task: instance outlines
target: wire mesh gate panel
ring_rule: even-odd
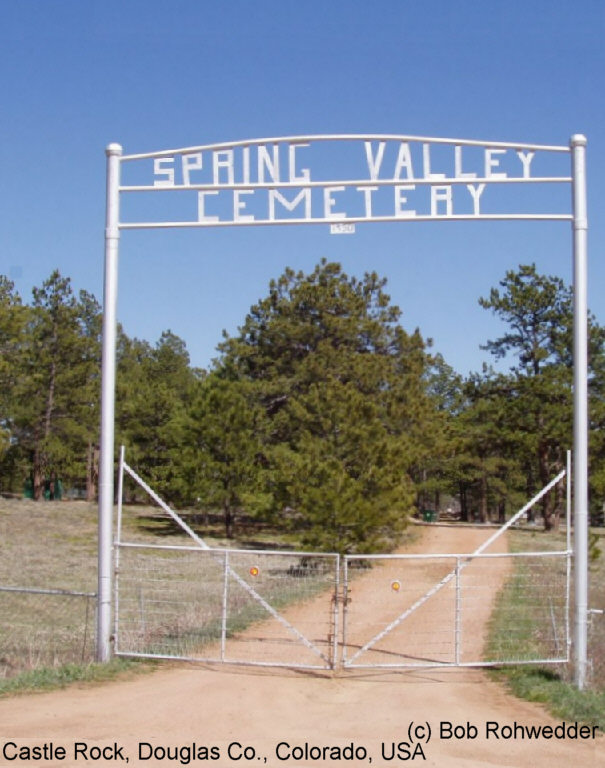
[[[339,555],[261,551],[208,549],[120,543],[115,610],[115,653],[123,655],[320,669],[331,669],[335,662],[338,618],[336,613],[339,576]]]
[[[391,667],[485,666],[509,663],[562,663],[568,661],[570,641],[568,617],[570,552],[557,552],[486,554],[346,556],[344,562],[345,611],[343,625],[343,667]],[[489,640],[490,634],[498,640]]]

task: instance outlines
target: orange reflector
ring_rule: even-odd
[[[251,568],[250,566],[249,572],[251,576],[255,577],[259,575],[259,568],[256,566],[252,566]]]
[[[391,583],[391,589],[396,592],[400,590],[401,588],[401,583],[397,580],[396,580]]]

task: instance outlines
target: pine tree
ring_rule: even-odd
[[[517,271],[509,271],[500,283],[500,289],[493,288],[488,299],[480,299],[481,306],[490,309],[508,325],[509,330],[496,340],[488,341],[485,348],[499,359],[511,354],[515,361],[506,377],[507,403],[501,414],[502,429],[509,433],[509,444],[527,477],[527,491],[530,495],[548,482],[565,464],[565,452],[572,442],[572,364],[571,345],[573,322],[573,297],[571,289],[559,278],[539,275],[534,265],[521,265]],[[590,364],[593,372],[603,358],[604,331],[591,318],[590,337]],[[560,499],[549,493],[542,501],[542,510],[546,529],[553,527],[560,511]]]
[[[384,291],[385,281],[372,272],[360,280],[346,276],[339,265],[323,261],[308,276],[289,269],[270,285],[269,295],[252,307],[237,337],[223,341],[219,366],[225,378],[254,384],[254,395],[268,421],[261,431],[264,472],[276,517],[301,532],[304,545],[346,551],[363,551],[390,546],[396,541],[413,507],[414,488],[410,474],[426,443],[427,425],[435,410],[423,378],[428,366],[424,343],[418,332],[408,335],[399,324],[400,312]]]
[[[18,380],[15,387],[14,427],[16,439],[21,449],[28,453],[31,460],[34,499],[40,499],[48,482],[52,493],[60,479],[81,477],[86,448],[96,417],[96,398],[92,385],[98,378],[98,332],[90,335],[92,327],[98,320],[98,308],[89,294],[82,294],[82,304],[74,296],[69,279],[54,271],[40,288],[35,288],[18,365]]]
[[[17,394],[18,373],[23,347],[28,308],[22,305],[21,298],[15,290],[13,283],[4,276],[0,274],[0,469],[2,476],[2,487],[6,490],[13,490],[15,481],[22,459],[16,443],[15,424],[14,420]]]
[[[184,475],[182,454],[185,428],[197,372],[190,367],[189,355],[184,341],[170,331],[165,331],[153,348],[148,342],[128,338],[120,329],[118,344],[118,358],[116,392],[116,443],[126,445],[129,460],[154,488],[172,502],[181,504],[191,501],[191,494]]]
[[[72,414],[77,418],[81,432],[81,439],[84,449],[84,469],[87,501],[94,501],[97,495],[100,430],[101,349],[102,314],[100,305],[94,296],[85,291],[80,291],[78,303],[78,315],[82,345],[82,364],[86,369],[77,412]]]
[[[197,381],[185,432],[183,459],[188,486],[193,489],[206,510],[210,508],[219,509],[223,515],[226,538],[233,538],[237,516],[244,510],[253,515],[265,509],[268,497],[263,488],[262,437],[266,415],[254,395],[254,386],[250,381],[228,379],[217,370]]]

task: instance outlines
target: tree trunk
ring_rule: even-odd
[[[51,429],[52,418],[54,407],[54,398],[56,382],[56,364],[54,360],[51,364],[50,380],[45,413],[44,424],[44,436],[46,440],[49,437]]]
[[[228,500],[225,500],[224,505],[225,526],[226,538],[229,539],[233,539],[233,528],[235,516],[231,507]]]
[[[555,487],[554,491],[555,495],[554,511],[553,520],[553,526],[554,530],[558,530],[563,509],[563,505],[564,487],[560,481]]]
[[[538,448],[539,470],[539,475],[542,487],[546,486],[549,481],[548,452],[546,445],[542,444]],[[544,523],[545,532],[553,529],[553,514],[552,493],[550,492],[543,497],[542,504],[542,508]]]
[[[426,469],[422,469],[422,490],[419,492],[417,504],[418,504],[418,509],[421,515],[426,507],[426,493],[424,485],[426,481]]]
[[[480,500],[480,511],[479,509],[480,522],[485,523],[488,521],[487,506],[487,478],[484,472],[481,478],[480,493],[481,493]]]
[[[528,500],[534,496],[533,484],[528,476],[526,487],[526,495]],[[534,509],[532,505],[528,511],[526,517],[528,523],[533,522],[534,518]]]
[[[98,466],[98,460],[99,456],[98,452],[98,448],[89,441],[87,449],[87,461],[86,484],[86,500],[89,502],[95,501],[97,494]]]
[[[461,481],[459,484],[459,490],[460,508],[461,512],[460,519],[463,522],[469,522],[468,506],[467,501],[466,487]]]
[[[44,484],[45,480],[44,475],[48,468],[43,451],[40,448],[40,439],[38,434],[35,439],[36,446],[34,450],[33,482],[34,484],[34,500],[39,501],[44,495]],[[51,431],[52,417],[54,409],[54,400],[56,377],[56,364],[54,359],[51,364],[50,378],[44,415],[43,434],[43,439],[47,441]],[[56,338],[56,330],[53,336],[53,342],[50,347],[54,349],[54,342]]]
[[[44,486],[44,479],[41,453],[38,445],[35,446],[33,460],[33,500],[38,501],[43,498]]]

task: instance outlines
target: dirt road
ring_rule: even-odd
[[[575,765],[590,767],[605,765],[605,738],[577,738],[581,733],[547,715],[541,707],[517,700],[477,669],[387,672],[358,669],[334,676],[320,673],[221,667],[173,666],[135,679],[38,695],[29,695],[0,701],[0,765],[68,766],[126,764],[140,766],[212,764],[227,768],[249,765],[292,768],[318,764],[382,766],[411,762],[439,767],[532,766],[536,768]],[[434,551],[472,551],[488,534],[482,531],[430,527],[418,548]],[[482,609],[465,631],[481,642],[488,611]],[[547,728],[531,739],[529,729]],[[376,603],[376,610],[384,610],[384,601]]]

